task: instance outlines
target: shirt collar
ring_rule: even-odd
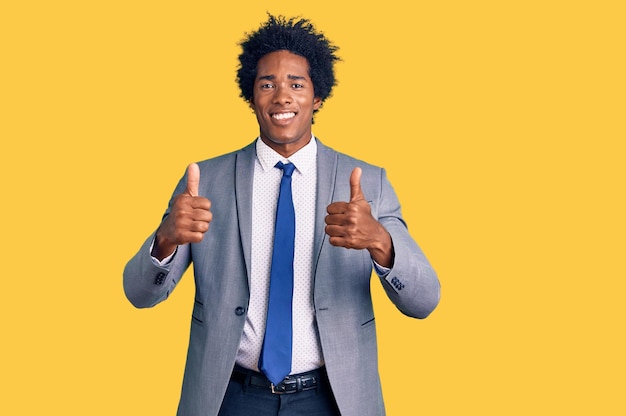
[[[274,167],[278,161],[285,163],[291,162],[301,174],[309,174],[315,167],[317,152],[317,144],[315,136],[312,133],[310,142],[288,158],[285,158],[271,148],[259,138],[257,138],[256,145],[256,151],[257,157],[264,172]]]

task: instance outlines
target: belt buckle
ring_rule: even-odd
[[[273,383],[269,383],[271,384],[271,390],[272,394],[274,394],[281,395],[286,393],[287,392],[282,392],[275,389],[275,385]]]
[[[298,381],[291,376],[286,376],[277,386],[270,382],[271,390],[272,394],[276,394],[279,395],[293,393],[297,392],[299,390],[292,388],[296,386],[297,382]]]

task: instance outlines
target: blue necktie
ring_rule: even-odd
[[[274,385],[278,384],[291,372],[292,348],[292,312],[294,247],[295,233],[295,213],[293,204],[291,184],[291,177],[295,167],[292,163],[284,164],[280,161],[274,166],[283,170],[277,207],[273,251],[270,276],[270,284],[265,336],[259,362],[259,367]]]

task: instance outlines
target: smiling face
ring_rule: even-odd
[[[284,157],[288,157],[303,147],[310,141],[313,112],[320,107],[322,101],[319,97],[315,97],[313,84],[309,75],[309,65],[306,58],[287,51],[282,50],[269,53],[262,57],[258,62],[253,94],[250,104],[256,115],[260,129],[260,137],[266,144]]]

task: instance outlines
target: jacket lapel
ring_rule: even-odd
[[[337,153],[328,147],[324,145],[318,139],[317,164],[317,189],[315,226],[314,249],[314,271],[314,277],[317,269],[317,261],[319,257],[323,242],[326,236],[325,231],[325,220],[328,205],[332,202],[335,186],[337,167]]]
[[[252,222],[252,203],[254,168],[256,156],[256,152],[255,141],[238,152],[236,158],[235,187],[237,216],[238,218],[241,243],[242,243],[244,259],[247,273],[248,287],[250,287],[251,271],[251,244]]]

